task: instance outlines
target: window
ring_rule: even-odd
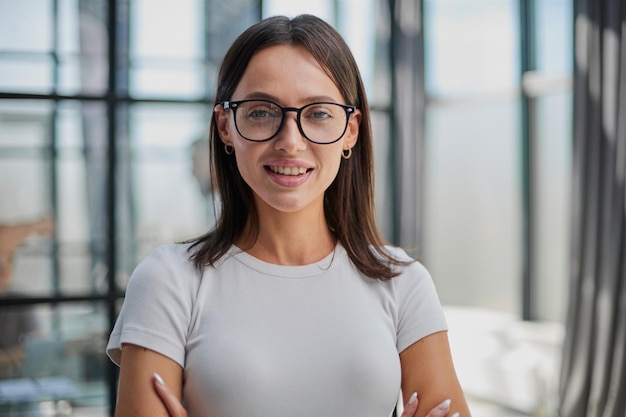
[[[45,217],[54,218],[53,235],[30,234],[11,256],[13,265],[11,291],[0,298],[0,322],[3,336],[17,315],[36,324],[36,331],[14,337],[19,354],[2,344],[1,351],[8,362],[0,365],[0,416],[63,413],[73,409],[76,415],[92,412],[108,414],[116,394],[116,370],[103,353],[128,277],[140,258],[158,244],[199,235],[211,221],[211,204],[201,172],[214,89],[217,66],[232,39],[260,17],[260,2],[242,0],[227,5],[222,1],[185,0],[176,2],[81,0],[37,0],[28,2],[0,1],[0,224],[17,224]]]
[[[207,134],[218,66],[227,47],[240,32],[263,17],[276,14],[315,13],[335,26],[347,40],[361,69],[372,111],[376,165],[376,199],[378,220],[387,239],[397,236],[395,181],[417,182],[393,173],[394,155],[391,48],[392,16],[387,0],[236,0],[178,0],[174,2],[143,0],[0,0],[0,224],[15,224],[50,216],[56,223],[52,235],[31,233],[13,254],[12,295],[0,295],[0,313],[18,310],[35,314],[38,332],[20,339],[26,361],[0,365],[0,386],[33,393],[32,377],[49,382],[48,390],[9,399],[0,395],[0,417],[35,410],[50,414],[67,410],[110,413],[115,399],[117,370],[104,355],[104,346],[122,301],[127,280],[138,261],[158,244],[191,238],[209,227],[213,220],[212,198],[205,171]],[[422,261],[432,273],[444,304],[485,308],[520,316],[530,303],[533,318],[562,321],[566,296],[571,105],[572,6],[569,0],[459,2],[446,0],[423,0],[423,25],[425,43],[426,119],[425,176]],[[522,24],[520,4],[533,3],[531,26]],[[531,33],[535,48],[526,52],[522,47],[522,35]],[[533,66],[523,69],[523,56],[533,56]],[[521,152],[532,139],[532,156]],[[524,108],[531,108],[530,117],[522,117]]]
[[[424,261],[434,275],[443,303],[464,306],[478,306],[521,316],[528,300],[522,297],[525,281],[532,279],[532,316],[536,319],[562,321],[564,316],[566,276],[570,138],[572,22],[571,1],[519,2],[515,0],[464,3],[447,1],[428,0],[424,2],[425,15],[427,114],[427,154],[425,158],[426,171]],[[522,33],[535,40],[535,47],[526,52],[532,56],[535,68],[522,76]],[[532,4],[533,27],[521,27],[520,4]],[[525,129],[533,132],[533,159],[524,157]],[[534,100],[531,118],[521,118],[525,97]],[[529,255],[525,253],[528,229],[532,229]],[[525,195],[525,187],[530,187],[530,196]]]

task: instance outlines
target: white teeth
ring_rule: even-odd
[[[299,167],[279,166],[270,166],[270,170],[275,173],[278,173],[283,175],[292,176],[303,174],[307,171],[307,169],[303,167]]]

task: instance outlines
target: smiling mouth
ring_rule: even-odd
[[[304,174],[312,168],[299,167],[281,166],[272,165],[274,166],[268,166],[265,168],[276,174],[284,175],[289,176],[296,176]]]

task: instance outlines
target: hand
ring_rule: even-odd
[[[167,409],[170,417],[187,417],[187,413],[185,409],[182,405],[178,398],[172,393],[159,374],[155,373],[153,379],[153,383],[155,390],[163,402]]]
[[[405,404],[403,412],[400,417],[414,417],[417,410],[419,402],[417,398],[417,394],[415,392],[410,398],[408,402]],[[432,409],[425,417],[445,417],[448,415],[450,407],[450,400],[444,400],[444,401]],[[459,413],[457,412],[450,417],[459,417]]]
[[[34,221],[26,223],[10,224],[0,224],[0,252],[12,255],[12,253],[20,247],[31,234],[50,235],[54,229],[54,223],[51,218],[45,217]]]
[[[178,398],[172,393],[159,375],[155,372],[153,380],[154,388],[166,407],[170,416],[171,417],[187,417],[187,413]],[[449,412],[450,400],[445,400],[429,412],[425,417],[446,417]],[[418,407],[419,402],[417,399],[417,394],[413,394],[407,403],[404,407],[404,411],[400,417],[414,417]],[[455,413],[450,417],[459,417],[459,413]]]

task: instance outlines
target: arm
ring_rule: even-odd
[[[443,399],[451,399],[449,413],[459,412],[462,417],[470,417],[470,412],[454,368],[448,340],[447,332],[439,332],[430,335],[414,343],[400,353],[400,358],[402,373],[402,390],[404,398],[408,398],[415,392],[419,393],[420,403],[415,417],[423,417],[427,415],[427,410],[436,409]]]
[[[179,402],[182,397],[182,388],[183,370],[178,363],[154,351],[132,344],[124,344],[122,348],[120,368],[120,377],[117,403],[115,413],[115,417],[125,417],[129,416],[138,417],[148,417],[169,416],[168,411],[152,387],[153,373],[158,372],[171,388],[171,393]]]
[[[54,223],[48,218],[44,218],[33,222],[10,225],[0,225],[0,252],[6,252],[13,253],[18,247],[22,245],[31,233],[46,234],[50,234],[54,228]]]
[[[163,379],[157,372],[153,376],[153,383],[154,389],[169,412],[168,417],[187,417],[187,413],[180,401],[180,396],[175,394],[168,386]],[[416,411],[419,405],[419,401],[416,394],[412,394],[405,406],[402,415],[399,417],[416,417]],[[449,409],[441,409],[435,406],[426,417],[447,417],[449,414]],[[456,414],[451,417],[460,417]]]

